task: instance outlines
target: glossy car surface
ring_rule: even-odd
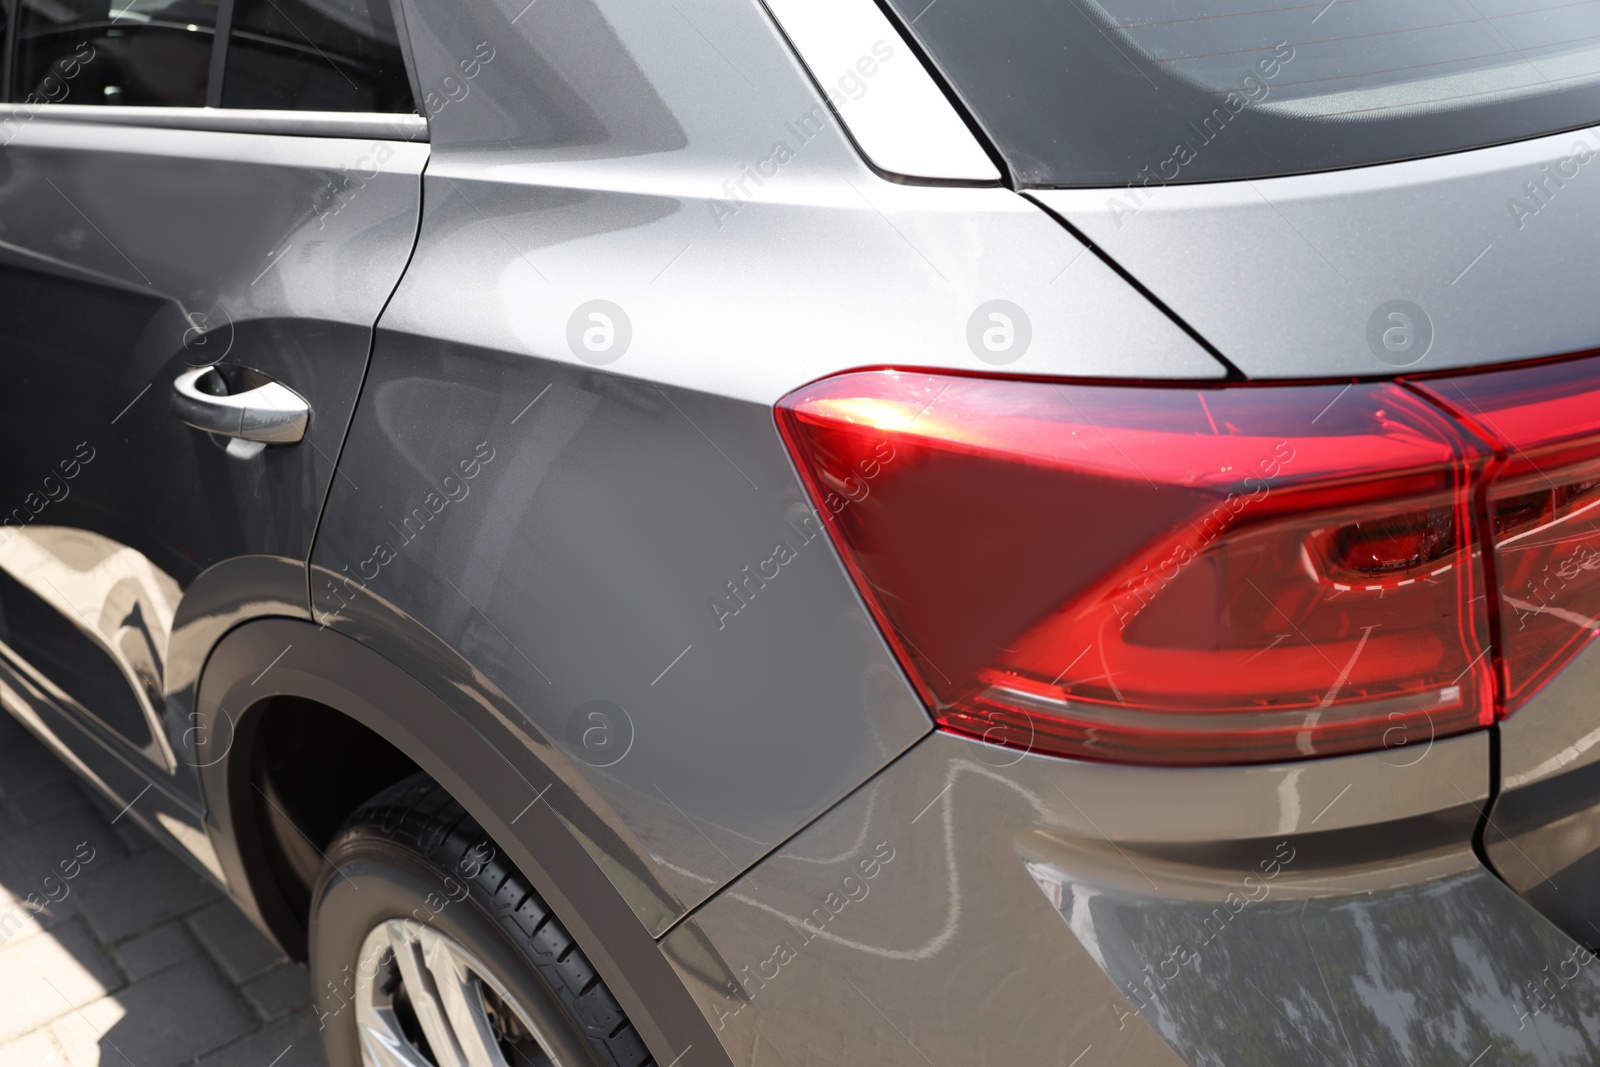
[[[1600,185],[1583,175],[1600,144],[1585,53],[1525,37],[1515,3],[1457,19],[1508,39],[1488,73],[1469,67],[1444,4],[1386,32],[1502,94],[1482,111],[1307,133],[1302,89],[1323,45],[1388,70],[1353,5],[1220,13],[1268,20],[1212,50],[1237,58],[1168,83],[1164,5],[1027,3],[713,0],[488,2],[294,6],[303,42],[255,0],[60,12],[26,0],[9,12],[0,154],[0,700],[84,777],[229,894],[288,954],[304,957],[328,844],[366,799],[421,770],[479,824],[567,928],[659,1064],[1595,1062],[1600,1038],[1599,930],[1594,619],[1586,524],[1557,529],[1571,571],[1542,607],[1572,629],[1559,673],[1511,701],[1501,663],[1519,609],[1480,599],[1486,720],[1439,732],[1414,724],[1317,758],[1140,761],[1061,756],[1018,736],[939,730],[918,665],[774,414],[805,386],[858,370],[1205,395],[1397,385],[1458,422],[1484,480],[1519,451],[1452,398],[1486,368],[1583,358],[1600,343],[1590,290]],[[1171,175],[1140,153],[1186,123],[1187,93],[1222,100],[1239,74],[1259,79],[1225,134],[1188,126],[1198,164]],[[1134,538],[1132,515],[1062,497],[1056,521],[1102,547]],[[285,390],[253,434],[197,427],[221,402],[273,382]],[[1459,497],[1463,569],[1495,556],[1486,482]],[[965,526],[929,524],[928,539],[1006,534],[1006,515],[953,497]],[[1107,112],[1037,125],[1087,83],[1108,95]],[[1505,73],[1521,51],[1552,64],[1549,102]],[[1063,74],[1043,49],[1059,39],[1083,54]],[[1331,706],[1356,661],[1330,666]],[[1595,372],[1572,362],[1573,396]]]

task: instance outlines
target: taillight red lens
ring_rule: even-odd
[[[1586,359],[1429,380],[1418,384],[1501,444],[1505,454],[1492,473],[1488,495],[1500,606],[1501,653],[1506,715],[1517,709],[1594,638],[1600,615],[1600,360]]]
[[[1267,762],[1379,748],[1461,732],[1493,721],[1494,693],[1470,486],[1492,452],[1438,409],[1400,385],[1181,388],[1071,385],[883,371],[848,374],[807,386],[778,404],[778,423],[817,507],[886,636],[943,728],[1004,744],[1082,758],[1176,764]]]

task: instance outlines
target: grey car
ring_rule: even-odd
[[[1600,337],[1595,289],[1600,183],[1600,7],[1512,0],[1179,4],[1155,0],[5,0],[0,153],[0,701],[93,787],[227,894],[285,954],[305,961],[330,1067],[898,1065],[1600,1064],[1600,703]],[[82,869],[65,841],[57,884]]]

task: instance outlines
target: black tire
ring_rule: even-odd
[[[329,1067],[361,1067],[353,1000],[360,948],[367,933],[386,920],[413,917],[455,939],[495,971],[518,1003],[540,1026],[562,1062],[607,1067],[650,1067],[654,1062],[632,1024],[578,946],[527,881],[457,802],[426,776],[418,774],[382,791],[361,806],[334,837],[313,895],[308,939],[313,993]]]

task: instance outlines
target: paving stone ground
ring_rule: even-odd
[[[79,783],[71,772],[6,714],[0,711],[0,1067],[324,1067],[305,968],[288,962],[208,883]],[[37,913],[25,903],[31,893],[47,903]]]

